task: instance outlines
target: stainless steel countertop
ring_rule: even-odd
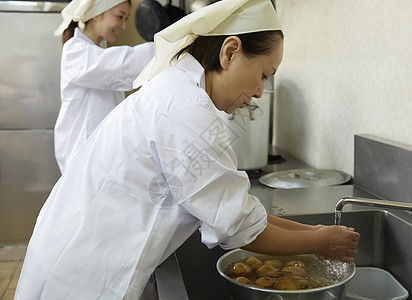
[[[252,172],[248,172],[251,183],[251,188],[249,193],[259,198],[269,214],[280,216],[320,213],[334,213],[335,205],[342,197],[374,197],[373,195],[352,184],[352,179],[346,184],[342,185],[307,188],[285,189],[278,189],[267,187],[259,182],[259,177],[272,172],[295,169],[312,168],[312,167],[297,159],[287,153],[277,150],[283,160],[269,164],[259,175]],[[351,210],[349,206],[346,210]]]
[[[281,163],[268,165],[259,176],[250,175],[251,187],[249,193],[259,198],[269,214],[281,216],[327,213],[334,213],[336,203],[341,199],[345,197],[354,197],[380,199],[382,198],[356,185],[350,180],[347,184],[330,186],[308,188],[286,189],[280,189],[270,188],[264,185],[259,182],[259,177],[270,172],[304,168],[310,168],[312,167],[285,153],[280,151],[282,157],[285,158],[285,162]],[[343,212],[349,211],[370,210],[377,210],[379,208],[354,205],[346,205]],[[402,218],[410,219],[412,215],[410,212],[398,210],[385,209]]]

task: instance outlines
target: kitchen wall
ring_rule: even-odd
[[[411,49],[412,33],[412,2],[408,0],[387,1],[377,0],[365,0],[361,1],[349,0],[276,0],[276,6],[285,34],[284,59],[275,77],[274,134],[274,144],[279,148],[301,159],[314,167],[336,169],[353,174],[354,154],[354,134],[371,134],[406,144],[412,145],[412,53]]]

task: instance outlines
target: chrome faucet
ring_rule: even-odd
[[[412,203],[400,202],[391,201],[385,200],[381,200],[365,198],[356,198],[347,197],[340,199],[337,203],[335,207],[335,225],[340,225],[342,212],[344,205],[349,204],[363,205],[377,207],[381,207],[385,208],[394,209],[407,210],[412,211]]]

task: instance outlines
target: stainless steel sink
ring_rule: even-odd
[[[389,271],[412,295],[412,224],[404,220],[389,212],[380,210],[376,211],[372,210],[360,211],[343,212],[341,221],[341,225],[355,228],[361,235],[358,252],[355,256],[355,262],[358,267],[367,266],[380,268]],[[314,214],[308,215],[290,216],[285,218],[312,225],[321,224],[330,225],[334,223],[334,214]]]
[[[355,257],[357,266],[367,266],[380,268],[388,271],[412,294],[412,224],[387,211],[378,210],[355,211],[343,212],[341,221],[341,225],[353,227],[361,234],[358,252]],[[218,247],[207,249],[200,241],[200,235],[197,231],[192,237],[183,244],[176,252],[177,259],[189,299],[220,299],[225,300],[230,298],[225,289],[223,281],[216,271],[216,263],[219,257],[226,252]],[[288,216],[283,217],[311,225],[321,224],[330,225],[334,224],[334,213],[319,214]]]

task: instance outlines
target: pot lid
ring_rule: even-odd
[[[284,171],[280,171],[267,174],[259,178],[259,182],[265,185],[273,188],[284,189],[303,188],[310,187],[329,186],[342,184],[347,182],[351,179],[350,175],[341,171],[322,169],[304,168],[306,169],[296,169]]]

